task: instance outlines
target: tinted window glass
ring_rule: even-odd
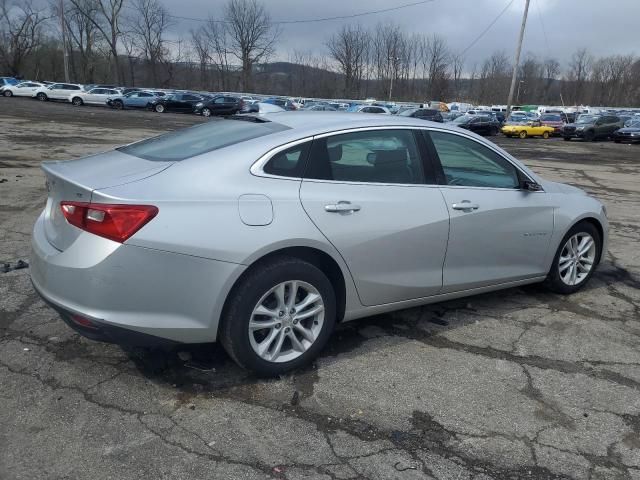
[[[153,97],[153,95],[151,93],[141,92],[136,96],[143,97]]]
[[[216,104],[223,104],[225,100],[224,101],[224,97],[219,97],[214,100],[215,105]]]
[[[460,186],[504,188],[519,188],[519,182],[516,168],[506,160],[489,148],[471,139],[457,135],[439,132],[429,132],[431,138],[438,154],[444,173],[447,185]]]
[[[255,138],[286,130],[290,128],[274,122],[255,123],[247,121],[233,120],[227,120],[220,122],[212,122],[203,124],[183,130],[166,134],[117,149],[124,153],[153,161],[178,161]]]
[[[306,142],[303,144],[297,145],[277,153],[269,161],[264,168],[264,172],[269,174],[288,177],[302,177],[307,157],[311,146],[311,142]]]
[[[355,132],[318,139],[314,141],[306,177],[318,179],[355,182],[382,183],[417,184],[424,183],[424,175],[420,157],[412,130],[375,130],[373,131]]]

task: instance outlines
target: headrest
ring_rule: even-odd
[[[332,162],[336,162],[342,159],[342,144],[339,144],[333,147],[328,147],[328,151],[330,160]]]
[[[375,153],[375,157],[372,162],[374,166],[378,166],[391,164],[401,162],[406,163],[407,159],[407,148],[400,148],[402,149],[388,150],[377,150]]]

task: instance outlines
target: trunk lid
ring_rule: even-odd
[[[45,209],[45,233],[49,242],[57,249],[63,251],[73,243],[82,231],[67,222],[60,208],[60,201],[90,202],[94,190],[121,185],[138,181],[156,174],[171,166],[173,162],[151,161],[125,154],[118,151],[111,151],[75,160],[43,162],[42,167],[45,174],[48,193],[47,203]]]

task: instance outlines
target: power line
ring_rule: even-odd
[[[501,17],[511,6],[515,0],[510,0],[508,4],[505,7],[494,19],[471,43],[459,54],[462,56],[478,42],[491,28]]]
[[[539,0],[535,1],[536,8],[541,26],[541,27],[545,41],[546,48],[547,52],[547,55],[550,56],[551,51],[547,35],[542,16],[541,11],[539,5]]]
[[[273,24],[281,25],[288,24],[294,24],[313,23],[355,18],[365,16],[389,12],[433,2],[437,0],[423,0],[420,1],[404,4],[393,7],[382,9],[369,11],[353,14],[319,18],[311,19],[300,19],[294,20],[274,21]],[[229,23],[224,20],[207,19],[181,16],[168,14],[169,17],[182,20],[201,22],[207,22],[212,21],[216,23]]]

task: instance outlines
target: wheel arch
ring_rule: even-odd
[[[595,216],[587,214],[587,215],[581,217],[576,219],[568,225],[568,227],[562,232],[562,236],[559,237],[561,242],[563,238],[567,235],[567,233],[577,225],[581,223],[588,223],[594,226],[598,232],[600,239],[600,248],[597,255],[597,259],[596,264],[600,263],[603,253],[606,247],[606,243],[605,232],[604,227],[600,219]],[[559,243],[556,247],[556,249],[560,247]]]
[[[347,305],[347,281],[351,281],[349,275],[331,255],[325,251],[312,246],[285,246],[270,251],[253,260],[234,282],[226,296],[221,312],[221,318],[223,318],[229,302],[237,288],[248,274],[257,268],[275,258],[285,256],[296,258],[309,262],[321,270],[327,277],[333,286],[336,297],[336,323],[340,323],[344,317]],[[222,324],[221,320],[218,324],[218,333]]]

